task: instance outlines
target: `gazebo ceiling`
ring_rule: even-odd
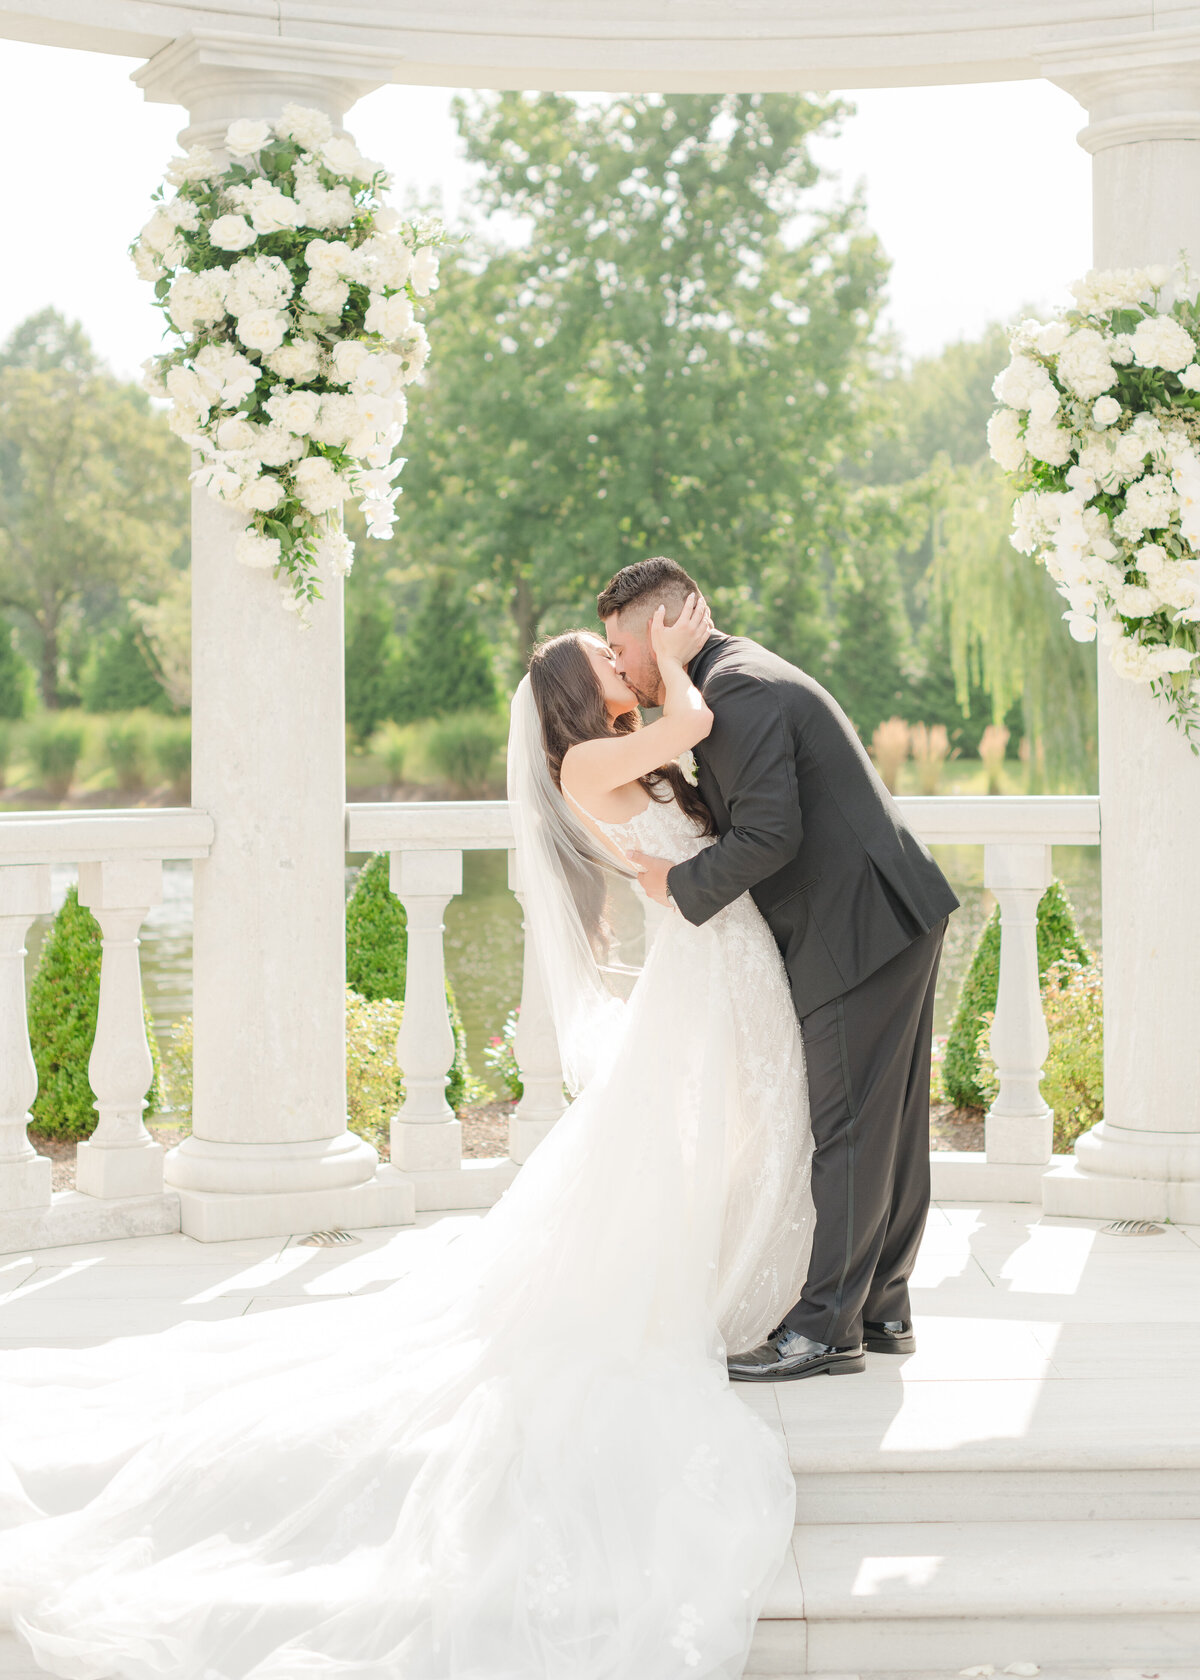
[[[148,58],[185,34],[252,35],[340,45],[392,63],[392,80],[414,84],[611,91],[775,90],[948,83],[1029,78],[1043,73],[1044,56],[1056,48],[1140,37],[1200,25],[1200,6],[1177,0],[1006,0],[1003,7],[973,0],[436,0],[247,0],[194,5],[157,0],[0,0],[0,37]]]

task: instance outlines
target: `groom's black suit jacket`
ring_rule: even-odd
[[[959,901],[926,848],[909,830],[840,706],[815,680],[752,641],[714,633],[688,668],[714,715],[712,733],[695,750],[700,791],[716,819],[720,842],[670,870],[667,884],[683,916],[698,926],[749,889],[783,953],[797,1014],[802,1017],[858,984],[953,911]]]

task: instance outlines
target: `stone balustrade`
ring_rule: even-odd
[[[179,1199],[163,1185],[162,1149],[146,1133],[142,1117],[151,1071],[142,1004],[137,934],[150,907],[160,901],[163,859],[207,859],[213,843],[213,822],[203,811],[138,811],[0,816],[0,1250],[179,1226]],[[521,900],[509,810],[504,802],[353,804],[346,809],[346,850],[389,853],[391,887],[404,905],[408,924],[406,1007],[396,1055],[405,1072],[406,1100],[392,1123],[389,1181],[410,1186],[415,1210],[490,1206],[560,1114],[565,1104],[554,1032],[531,943],[526,941],[516,1054],[525,1090],[510,1122],[508,1159],[463,1161],[460,1125],[444,1096],[455,1047],[446,1003],[443,919],[447,905],[462,889],[462,853],[494,848],[509,852],[509,885]],[[984,880],[1000,904],[1002,932],[999,995],[992,1037],[1000,1088],[985,1123],[986,1153],[933,1156],[935,1193],[947,1197],[1036,1200],[1051,1156],[1051,1117],[1038,1088],[1047,1041],[1037,981],[1036,905],[1050,880],[1053,845],[1099,844],[1099,802],[1093,798],[937,798],[901,799],[904,816],[927,843],[984,846]],[[50,912],[50,870],[54,863],[78,866],[81,902],[92,908],[103,933],[99,1018],[89,1069],[99,1117],[96,1132],[78,1151],[77,1191],[51,1197],[49,1161],[35,1154],[25,1131],[37,1086],[25,1013],[24,943],[33,919]],[[247,1204],[261,1202],[261,1187],[247,1181]]]

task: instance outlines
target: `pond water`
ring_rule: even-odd
[[[484,1075],[483,1048],[520,999],[522,939],[520,909],[507,887],[507,857],[503,851],[464,853],[464,893],[452,902],[446,913],[446,965],[466,1027],[472,1068]],[[142,965],[145,992],[160,1044],[166,1041],[172,1024],[191,1010],[191,950],[192,876],[189,862],[167,863],[164,867],[164,902],[152,910],[142,931]],[[939,979],[934,1032],[947,1032],[973,948],[994,901],[982,886],[983,848],[964,846],[936,848],[935,854],[963,903],[951,920]],[[1083,937],[1095,950],[1100,949],[1100,884],[1098,847],[1062,847],[1054,852],[1055,871],[1073,904]],[[53,870],[54,901],[57,908],[76,875],[71,868]],[[47,924],[43,919],[30,931],[28,968],[31,975]],[[355,867],[346,871],[347,892],[353,885]]]

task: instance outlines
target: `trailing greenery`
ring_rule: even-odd
[[[28,752],[34,769],[51,798],[61,800],[68,795],[84,748],[85,731],[82,725],[68,718],[46,713],[32,724],[27,740]]]
[[[486,793],[496,771],[499,752],[506,735],[506,722],[500,714],[475,711],[441,719],[430,730],[425,743],[426,756],[434,770],[451,785],[453,789],[469,798],[481,797]]]
[[[942,1070],[942,1080],[947,1099],[962,1108],[983,1108],[989,1100],[982,1080],[978,1048],[980,1033],[989,1012],[994,1012],[997,1000],[1000,953],[1000,914],[997,906],[983,929],[961,991],[956,1015],[949,1035]],[[1041,898],[1037,913],[1038,980],[1043,981],[1051,965],[1064,958],[1086,965],[1091,962],[1091,954],[1078,933],[1071,905],[1061,883],[1055,879]]]
[[[72,885],[43,943],[29,995],[29,1034],[38,1077],[38,1092],[31,1111],[34,1128],[44,1136],[84,1139],[92,1134],[98,1119],[88,1078],[88,1064],[95,1036],[99,1001],[101,958],[101,931],[90,911],[79,903],[77,886]],[[158,1047],[148,1009],[144,1012],[154,1071],[144,1114],[151,1116],[161,1107],[162,1079]]]
[[[400,1004],[404,1000],[407,941],[405,912],[389,886],[389,859],[386,853],[375,854],[360,870],[346,909],[346,957],[347,983],[351,990],[368,1003],[387,1001]],[[445,1097],[454,1110],[477,1098],[480,1086],[469,1067],[465,1029],[449,983],[446,992],[456,1049]]]
[[[1050,1040],[1041,1087],[1042,1094],[1054,1114],[1053,1148],[1056,1154],[1068,1153],[1079,1136],[1099,1123],[1104,1117],[1103,1046],[1103,994],[1102,967],[1098,960],[1085,963],[1065,959],[1049,967],[1042,990],[1042,1001]],[[998,1089],[995,1065],[991,1059],[986,1030],[980,1034],[981,1087],[989,1104]]]

